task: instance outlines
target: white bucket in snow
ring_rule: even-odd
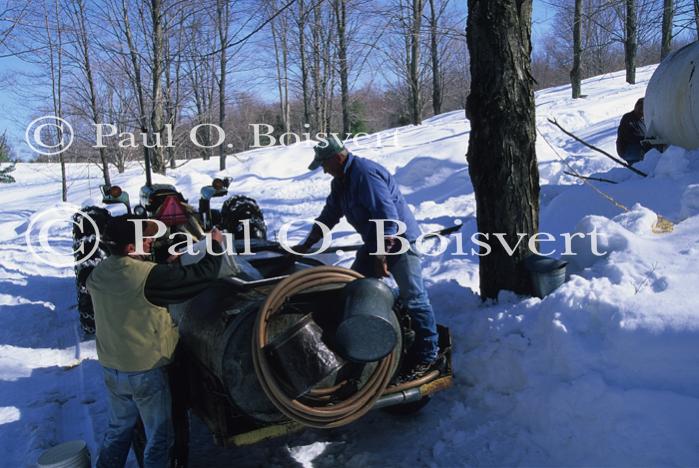
[[[38,459],[37,464],[38,468],[90,468],[90,454],[84,441],[80,440],[74,440],[53,447],[45,451]]]

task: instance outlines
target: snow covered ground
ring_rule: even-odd
[[[454,242],[443,255],[424,258],[424,271],[438,319],[453,330],[456,386],[436,396],[420,415],[397,419],[381,412],[372,413],[355,424],[327,432],[311,431],[244,449],[215,448],[200,423],[195,431],[192,466],[404,466],[532,465],[601,466],[699,465],[699,269],[699,153],[671,147],[664,155],[652,151],[638,167],[650,175],[645,179],[576,143],[546,122],[549,117],[591,142],[613,153],[617,121],[643,94],[654,67],[639,69],[637,85],[625,85],[622,72],[591,79],[582,84],[588,98],[572,101],[567,85],[537,93],[538,154],[541,177],[541,230],[555,234],[596,229],[603,235],[599,250],[610,252],[602,257],[592,256],[584,242],[575,243],[567,283],[543,300],[502,293],[499,302],[482,304],[477,294],[477,257],[454,255]],[[106,403],[93,341],[80,339],[72,268],[50,267],[26,252],[24,235],[34,214],[60,200],[60,181],[56,166],[19,164],[15,176],[17,183],[0,187],[0,446],[2,467],[31,465],[45,448],[76,437],[87,441],[94,456],[106,425]],[[387,131],[362,140],[356,153],[386,165],[396,176],[425,231],[464,221],[463,242],[476,230],[474,197],[465,160],[469,126],[461,111],[433,117],[420,126]],[[234,191],[257,198],[274,234],[284,222],[318,215],[329,188],[329,176],[305,171],[313,152],[307,143],[286,148],[260,149],[229,158],[229,170],[218,172],[218,160],[190,162],[161,179],[173,182],[195,203],[199,188],[214,176],[232,176]],[[76,205],[98,197],[99,171],[94,165],[68,165],[69,201]],[[618,184],[591,183],[630,209],[621,210],[586,184],[562,172],[568,169],[558,155],[579,173],[615,180]],[[143,182],[142,168],[136,163],[123,174],[112,176],[135,199]],[[659,214],[676,224],[673,233],[655,234],[651,229]],[[358,240],[346,223],[334,230],[338,244]],[[71,232],[65,227],[54,232],[68,244]],[[297,228],[291,236],[300,241],[306,228]],[[348,266],[352,256],[337,258],[339,265]]]

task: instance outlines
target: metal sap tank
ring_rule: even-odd
[[[245,294],[236,293],[229,284],[219,281],[191,300],[168,308],[179,328],[180,340],[196,360],[218,378],[229,393],[229,397],[239,410],[256,420],[267,422],[278,422],[285,419],[266,397],[256,377],[253,366],[251,352],[251,336],[257,310],[264,301],[264,296],[255,293]]]
[[[261,386],[254,368],[252,354],[252,336],[257,313],[270,292],[269,287],[238,292],[233,285],[224,281],[218,281],[189,301],[169,307],[170,313],[178,325],[181,342],[198,367],[203,367],[220,381],[229,400],[238,411],[258,422],[267,423],[278,423],[287,420],[268,398]],[[328,285],[313,292],[287,297],[285,311],[277,314],[266,322],[271,347],[277,337],[283,338],[312,313],[321,325],[318,335],[327,333],[329,342],[333,342],[337,322],[345,319],[344,308],[346,297],[344,285]],[[284,372],[295,365],[294,371],[301,377],[311,375],[320,356],[319,348],[302,348],[285,347],[282,361],[272,348],[268,352],[277,359],[276,365]],[[355,382],[359,387],[365,384],[379,362],[358,364],[354,363],[334,369],[325,369],[334,372],[321,375],[318,383],[323,389],[335,385],[339,379]],[[397,338],[400,334],[400,324],[393,310],[393,294],[386,288],[390,300],[380,312],[385,315],[393,337],[389,351],[401,355],[402,343]],[[347,316],[356,318],[352,324],[361,331],[367,332],[374,325],[365,310]],[[369,337],[364,337],[359,344],[351,343],[345,347],[363,356],[361,345],[375,351],[377,344]],[[351,308],[360,310],[362,304],[355,300],[349,302]],[[305,349],[312,349],[312,356],[296,353]],[[363,279],[359,285],[373,282],[383,284],[373,279]],[[298,390],[308,390],[306,385],[293,385]],[[384,340],[384,335],[376,334],[375,339]],[[358,314],[365,320],[356,320]]]
[[[676,51],[669,56],[659,65],[651,78],[647,88],[644,103],[644,117],[647,129],[646,137],[659,144],[669,144],[682,147],[686,149],[699,149],[699,40]]]

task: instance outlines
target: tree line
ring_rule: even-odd
[[[183,159],[219,157],[220,169],[226,168],[226,156],[249,148],[252,143],[251,123],[273,124],[276,137],[285,132],[307,133],[336,132],[347,134],[376,131],[392,126],[421,123],[424,116],[463,108],[468,81],[466,70],[465,13],[457,2],[446,0],[392,0],[380,3],[363,0],[64,0],[32,0],[17,8],[15,1],[4,1],[0,33],[0,46],[5,57],[12,55],[30,64],[32,69],[13,85],[17,92],[35,107],[35,115],[50,114],[70,121],[76,135],[75,143],[63,154],[38,159],[59,160],[64,170],[66,161],[93,161],[100,166],[106,184],[110,182],[110,170],[123,171],[130,160],[148,161],[155,172],[163,173]],[[118,135],[105,138],[106,147],[94,148],[94,125],[113,124]],[[146,144],[136,148],[117,145],[119,132],[139,133]],[[46,137],[60,147],[65,129],[59,124]],[[213,124],[225,130],[227,140],[219,145]],[[173,147],[162,147],[168,127],[172,129]],[[188,133],[197,126],[196,139],[204,148],[193,145]]]
[[[110,183],[110,171],[122,172],[130,160],[146,161],[160,174],[188,159],[219,157],[219,168],[226,168],[228,157],[253,145],[252,123],[273,124],[275,137],[288,132],[312,134],[334,132],[349,135],[422,122],[424,117],[465,107],[470,88],[469,55],[466,39],[466,7],[455,0],[147,0],[33,0],[22,3],[6,0],[0,5],[0,47],[3,57],[14,56],[31,64],[31,72],[15,78],[13,88],[35,108],[35,115],[51,114],[71,121],[77,139],[67,152],[37,160],[58,160],[65,176],[65,161],[92,161],[100,166],[105,183]],[[550,32],[534,55],[531,70],[536,88],[571,82],[573,97],[583,96],[581,81],[586,77],[625,68],[627,81],[634,84],[636,67],[664,58],[671,49],[696,38],[699,21],[699,0],[547,0],[543,3],[554,11]],[[107,137],[104,147],[94,148],[94,125],[112,124],[117,132],[139,133],[145,143],[137,148],[117,144],[119,136]],[[63,128],[59,123],[47,137],[61,147]],[[226,141],[217,145],[218,135],[211,125],[217,125],[226,132]],[[167,139],[168,128],[172,129],[173,147],[156,144]],[[190,132],[193,128],[202,147],[191,144]]]
[[[570,82],[573,99],[584,96],[581,81],[585,78],[624,69],[626,81],[630,84],[636,84],[636,67],[659,62],[666,57],[672,50],[699,38],[699,0],[544,0],[545,4],[554,11],[550,30],[533,59],[532,69],[539,88]]]

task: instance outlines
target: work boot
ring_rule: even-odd
[[[446,361],[444,355],[440,354],[435,359],[431,361],[418,363],[414,365],[405,372],[400,375],[396,380],[396,384],[400,384],[420,379],[429,373],[435,370],[441,371]]]

